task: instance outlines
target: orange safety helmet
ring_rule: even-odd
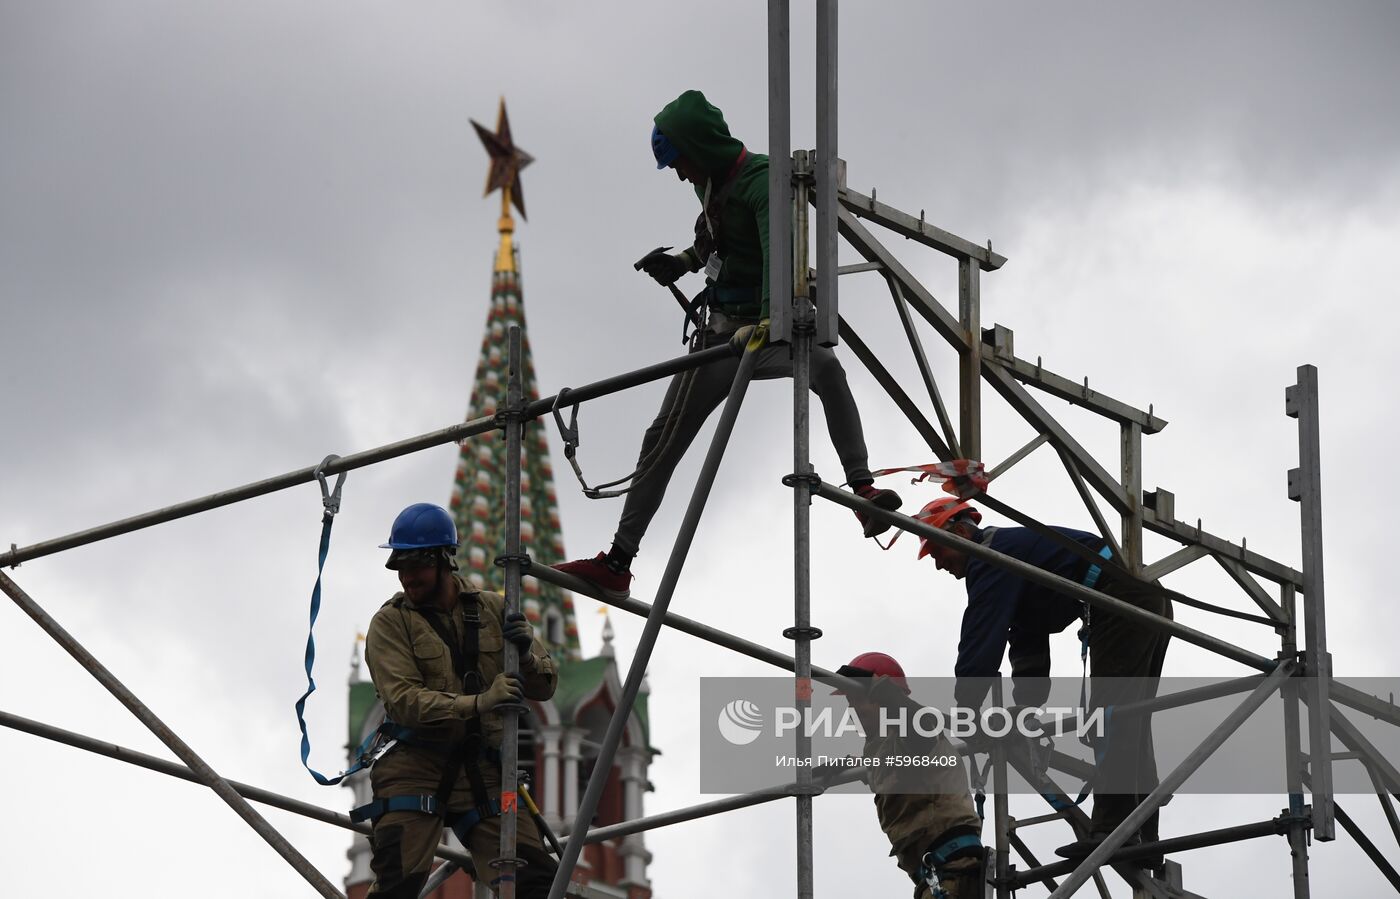
[[[897,685],[906,695],[911,692],[903,668],[892,656],[879,652],[867,652],[858,655],[849,663],[838,668],[835,673],[844,677],[887,677]],[[834,691],[832,695],[846,695],[839,689]]]
[[[938,529],[943,529],[959,513],[966,511],[974,524],[980,524],[982,517],[979,510],[967,502],[952,496],[936,498],[925,505],[916,518]],[[921,538],[918,558],[921,559],[932,552],[930,541],[926,538]]]

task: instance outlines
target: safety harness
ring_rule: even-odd
[[[762,288],[723,286],[714,284],[724,263],[718,253],[719,239],[719,214],[737,182],[737,176],[749,158],[748,149],[743,147],[725,177],[719,190],[712,195],[713,180],[707,183],[701,212],[696,221],[694,246],[700,259],[704,261],[707,287],[687,302],[674,284],[669,286],[684,310],[682,342],[687,344],[692,352],[705,347],[711,305],[723,306],[741,299],[751,299],[761,305]],[[558,391],[552,411],[565,453],[585,496],[590,499],[613,498],[625,495],[646,477],[672,444],[689,399],[696,372],[692,369],[681,373],[677,399],[672,405],[661,435],[649,453],[641,459],[633,472],[616,480],[592,486],[588,484],[577,457],[577,450],[581,443],[578,421],[578,404],[568,402],[569,387]],[[570,415],[567,425],[562,412],[569,409]]]
[[[577,458],[577,450],[581,442],[578,420],[578,404],[566,402],[570,388],[565,387],[558,392],[552,411],[564,448],[565,455],[573,470],[585,496],[590,499],[613,498],[627,494],[651,471],[658,459],[662,457],[673,441],[690,395],[696,373],[694,368],[681,373],[677,399],[672,405],[661,434],[650,452],[640,460],[633,472],[621,478],[594,486],[589,486]],[[571,406],[570,422],[565,424],[561,409]]]
[[[983,877],[982,863],[985,858],[985,851],[980,836],[974,833],[962,833],[942,840],[928,849],[922,857],[917,882],[929,887],[935,899],[943,899],[947,895],[941,886],[941,881],[949,876],[968,875],[979,880]],[[977,858],[980,865],[973,871],[950,872],[945,869],[949,863],[964,858]]]
[[[481,820],[501,814],[500,804],[489,796],[478,764],[483,761],[499,763],[499,753],[484,745],[480,715],[465,722],[466,736],[460,741],[437,740],[386,720],[376,733],[394,741],[375,754],[376,759],[390,751],[396,743],[436,753],[444,757],[443,772],[436,793],[429,795],[406,795],[380,798],[351,811],[352,821],[375,820],[384,814],[395,811],[416,811],[439,816],[458,833],[464,835]],[[463,608],[462,640],[455,640],[443,613],[433,608],[412,608],[425,620],[449,651],[454,669],[461,677],[462,694],[477,695],[484,689],[478,668],[481,619],[478,593],[469,593]],[[473,808],[454,816],[449,814],[449,800],[459,770],[465,770],[472,790]],[[403,597],[394,600],[402,615],[409,611]]]

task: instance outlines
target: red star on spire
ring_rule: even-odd
[[[474,120],[470,120],[491,158],[484,196],[488,196],[497,189],[506,189],[511,202],[525,220],[526,215],[520,178],[520,172],[533,161],[533,157],[513,145],[504,99],[502,97],[499,107],[496,129],[494,133]]]

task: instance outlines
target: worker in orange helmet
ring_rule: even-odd
[[[932,557],[937,568],[964,582],[967,594],[955,667],[955,696],[959,707],[980,708],[992,677],[997,677],[1004,654],[1010,657],[1014,702],[1021,706],[1041,706],[1048,697],[1050,666],[1049,636],[1083,619],[1081,636],[1088,653],[1092,708],[1102,708],[1155,697],[1169,636],[1111,611],[1091,610],[1086,603],[1026,579],[1001,566],[924,538],[917,557]],[[1113,551],[1099,535],[1064,527],[1048,528],[1056,537],[1025,527],[980,527],[982,515],[973,505],[953,497],[942,497],[927,504],[917,517],[927,524],[1169,619],[1172,605],[1162,591],[1149,589],[1109,563]],[[1089,837],[1056,850],[1062,857],[1082,858],[1111,833],[1158,784],[1149,716],[1112,718],[1110,735],[1096,746],[1095,796]],[[1155,812],[1126,845],[1158,839],[1158,817]],[[1108,784],[1114,792],[1100,792],[1097,784]]]
[[[957,763],[904,766],[866,766],[861,769],[874,798],[879,823],[889,840],[898,865],[915,882],[915,899],[980,899],[985,889],[985,851],[980,838],[981,820],[974,809],[961,760],[946,736],[924,737],[910,729],[902,733],[895,726],[882,727],[882,710],[907,706],[910,690],[903,668],[894,658],[881,652],[865,652],[835,672],[843,677],[869,680],[869,688],[862,692],[836,690],[834,695],[844,695],[860,721],[866,738],[863,757],[881,759],[893,756],[935,759],[957,759]]]

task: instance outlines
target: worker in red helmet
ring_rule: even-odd
[[[915,884],[915,899],[981,899],[985,881],[985,851],[980,838],[981,820],[974,809],[961,759],[956,764],[862,767],[874,798],[879,824],[890,841],[894,858]],[[903,733],[890,726],[881,731],[882,710],[907,706],[910,688],[902,666],[889,655],[878,652],[861,653],[835,673],[848,678],[869,679],[869,689],[861,692],[836,690],[834,695],[844,695],[859,719],[866,738],[863,757],[883,759],[893,756],[933,759],[958,759],[957,753],[946,736],[924,737],[909,729]]]
[[[991,679],[998,676],[1003,657],[1009,655],[1015,705],[1041,706],[1048,696],[1051,665],[1049,637],[1082,620],[1081,636],[1088,651],[1092,709],[1155,697],[1169,635],[1114,613],[1091,609],[1086,603],[1016,575],[1006,568],[923,538],[918,558],[931,557],[937,568],[964,582],[967,594],[955,667],[957,705],[975,709],[981,707]],[[1170,619],[1171,604],[1162,591],[1147,589],[1109,564],[1113,551],[1099,535],[1064,527],[1050,527],[1056,538],[1025,527],[981,527],[982,515],[973,505],[952,497],[942,497],[927,504],[917,517],[932,526]],[[1111,784],[1114,792],[1095,791],[1090,837],[1057,850],[1065,858],[1083,857],[1112,832],[1158,784],[1149,716],[1132,716],[1112,720],[1108,738],[1096,746],[1096,783]],[[1155,811],[1128,845],[1158,839],[1158,817]]]

